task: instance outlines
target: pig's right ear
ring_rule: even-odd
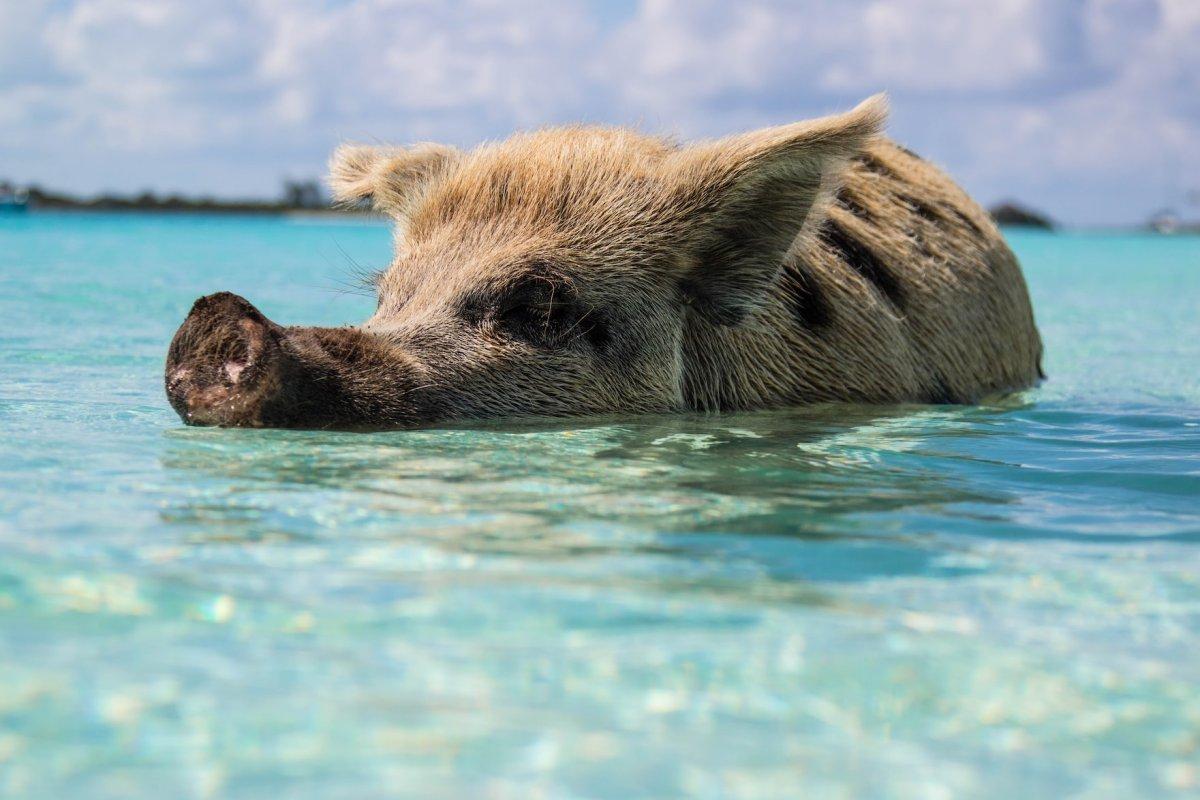
[[[369,201],[375,209],[398,217],[405,215],[430,181],[454,162],[461,154],[453,147],[430,143],[423,143],[409,147],[371,146],[348,144],[340,146],[331,157],[329,184],[335,200],[345,203]]]

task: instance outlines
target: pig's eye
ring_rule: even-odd
[[[496,329],[505,335],[540,346],[557,346],[565,343],[576,330],[579,318],[576,294],[568,285],[536,276],[532,276],[513,286],[498,302],[494,317]]]
[[[551,346],[561,344],[569,333],[576,319],[575,306],[572,298],[564,294],[555,295],[548,292],[539,292],[530,296],[513,298],[500,307],[496,317],[497,327],[507,335],[540,345]]]

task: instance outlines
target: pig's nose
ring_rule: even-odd
[[[255,426],[262,424],[262,407],[267,398],[277,392],[281,357],[279,338],[282,329],[263,315],[248,301],[232,293],[222,292],[198,299],[171,343],[168,353],[165,376],[166,391],[172,406],[186,423],[200,425]]]

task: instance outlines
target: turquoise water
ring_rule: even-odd
[[[288,797],[838,797],[1189,796],[1200,788],[1200,237],[1011,234],[1026,269],[1047,348],[1048,383],[1018,398],[988,407],[824,408],[738,415],[634,418],[371,434],[185,429],[164,401],[161,373],[166,344],[195,297],[221,288],[241,293],[279,322],[342,323],[366,318],[372,300],[338,290],[353,269],[387,263],[389,231],[354,222],[45,214],[0,220],[0,796],[39,798]]]

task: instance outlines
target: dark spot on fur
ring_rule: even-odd
[[[976,234],[982,234],[981,228],[969,217],[957,209],[951,208],[950,211],[958,220]]]
[[[859,163],[869,172],[881,177],[893,177],[893,172],[874,155],[870,153],[862,153],[854,159]]]
[[[782,286],[785,290],[790,310],[801,325],[809,329],[819,329],[829,324],[832,319],[832,310],[826,295],[808,266],[800,262],[788,263],[782,277]]]
[[[847,211],[854,216],[862,219],[866,219],[870,218],[870,214],[844,187],[837,192],[834,199],[836,204]]]
[[[935,224],[940,224],[944,218],[933,206],[923,201],[909,195],[902,194],[897,196],[899,200],[909,207],[916,215],[929,222]]]
[[[599,351],[603,352],[607,350],[612,342],[611,329],[606,315],[598,309],[590,309],[578,323],[583,332],[584,337],[592,347]]]
[[[897,307],[904,308],[906,301],[904,289],[894,273],[866,246],[830,218],[826,220],[821,232],[821,239],[848,265],[874,286]]]
[[[919,161],[925,161],[922,157],[913,151],[903,146],[897,145],[898,149],[905,154],[910,157]]]

